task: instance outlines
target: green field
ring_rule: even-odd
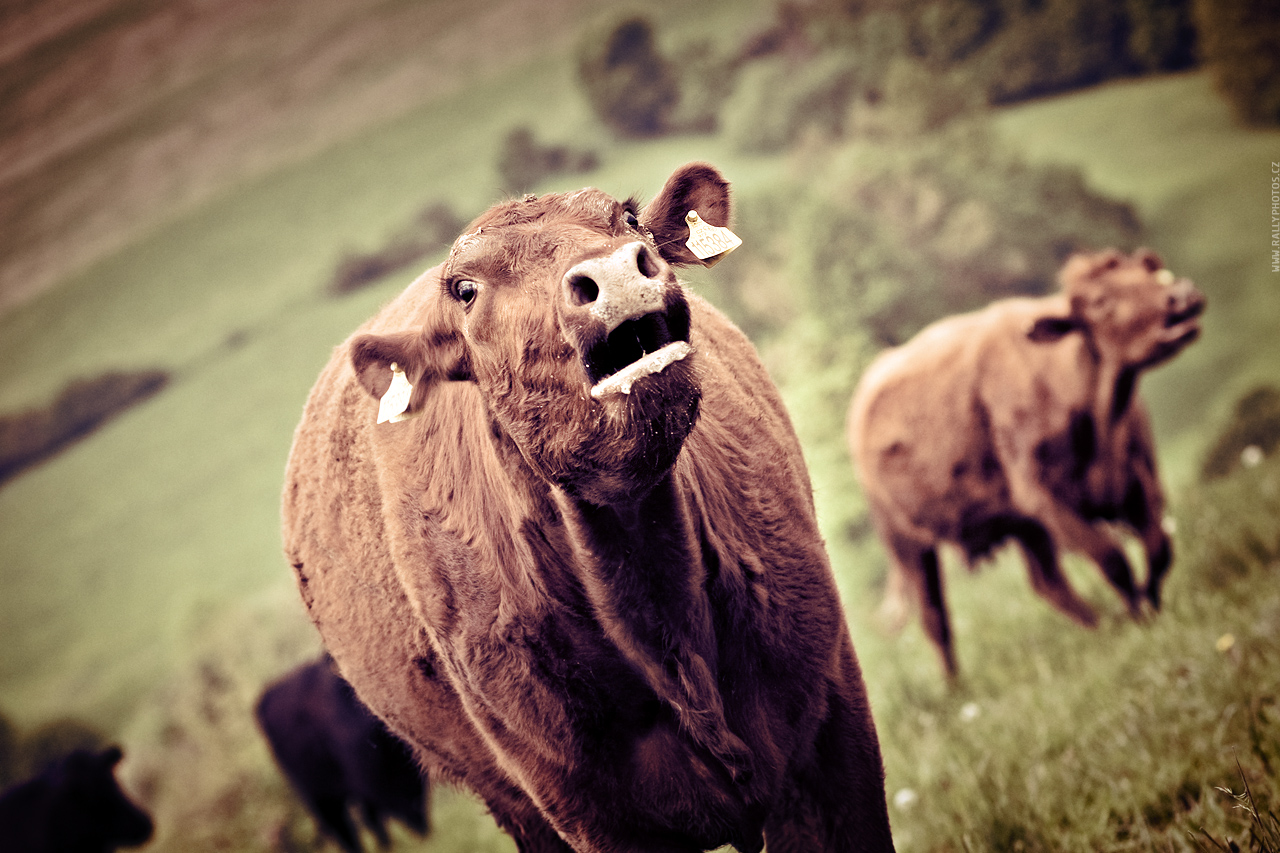
[[[501,196],[493,162],[504,131],[525,122],[546,138],[600,146],[603,164],[583,180],[619,196],[654,193],[672,168],[693,158],[715,162],[741,189],[766,183],[787,167],[779,158],[742,155],[716,134],[616,144],[591,118],[564,57],[545,57],[506,71],[215,198],[0,318],[0,412],[49,401],[68,380],[116,368],[165,367],[175,374],[168,390],[0,489],[0,710],[24,729],[64,715],[85,719],[124,743],[131,756],[125,772],[158,815],[157,850],[286,849],[280,838],[310,832],[274,775],[247,713],[263,682],[317,649],[279,552],[278,493],[291,435],[310,385],[336,343],[413,277],[409,270],[349,297],[331,298],[323,289],[342,254],[375,248],[432,200],[472,215]],[[871,623],[885,560],[875,543],[832,526],[826,531],[880,727],[891,796],[910,788],[916,804],[891,808],[899,850],[1194,850],[1197,828],[1246,841],[1248,820],[1216,786],[1240,788],[1237,760],[1265,805],[1280,802],[1280,472],[1275,459],[1209,489],[1195,482],[1201,456],[1242,392],[1262,380],[1280,385],[1280,278],[1270,271],[1267,203],[1272,160],[1280,160],[1280,132],[1239,129],[1201,74],[1126,82],[1006,110],[993,117],[997,132],[1033,161],[1079,165],[1094,189],[1135,204],[1151,244],[1175,271],[1193,278],[1210,299],[1202,341],[1145,380],[1179,533],[1166,613],[1135,626],[1089,566],[1070,562],[1068,572],[1105,615],[1099,631],[1081,632],[1033,596],[1016,561],[1007,558],[975,575],[950,574],[952,610],[965,682],[948,692],[918,626],[886,638]],[[415,850],[513,850],[470,798],[438,796],[435,835]],[[809,446],[822,517],[839,518],[854,486],[841,448]],[[783,388],[804,436],[832,418],[829,389],[793,379]]]

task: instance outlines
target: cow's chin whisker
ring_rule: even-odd
[[[591,391],[592,397],[598,399],[614,394],[629,394],[634,383],[647,376],[661,372],[672,363],[684,359],[692,352],[691,346],[685,341],[674,341],[645,356],[595,384]]]

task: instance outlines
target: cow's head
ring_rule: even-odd
[[[119,747],[111,746],[99,752],[77,750],[70,753],[51,771],[56,803],[51,808],[59,824],[51,828],[50,849],[83,850],[112,849],[143,844],[151,838],[154,827],[150,816],[131,801],[118,785],[113,772],[124,755]]]
[[[1081,331],[1099,357],[1115,363],[1122,369],[1139,370],[1164,362],[1198,337],[1205,299],[1189,280],[1176,278],[1153,252],[1142,249],[1128,256],[1114,250],[1071,256],[1059,276],[1070,307],[1066,315],[1049,315],[1038,319],[1029,336],[1036,341],[1055,341],[1067,334]]]
[[[697,357],[690,347],[690,310],[673,266],[701,262],[686,248],[688,211],[715,225],[728,224],[728,185],[714,168],[693,163],[673,173],[656,199],[642,209],[632,201],[620,202],[595,188],[501,203],[479,217],[455,243],[445,264],[431,275],[435,285],[420,323],[394,334],[360,336],[352,342],[352,360],[362,386],[377,399],[388,390],[394,362],[414,387],[407,414],[421,410],[441,381],[475,382],[498,429],[512,440],[535,471],[572,494],[599,505],[642,494],[668,471],[697,418],[700,398]]]

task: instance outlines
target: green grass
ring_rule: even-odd
[[[373,249],[429,202],[443,199],[468,216],[498,197],[495,153],[507,128],[529,122],[543,140],[602,148],[603,164],[588,181],[618,195],[653,193],[674,166],[691,159],[711,159],[741,188],[769,182],[785,166],[777,159],[740,156],[716,136],[608,145],[577,94],[567,59],[544,57],[218,198],[0,320],[0,411],[50,400],[67,380],[113,368],[163,367],[176,374],[170,389],[0,490],[0,710],[26,725],[70,713],[122,737],[133,758],[125,770],[158,809],[163,830],[155,849],[261,849],[270,830],[310,839],[246,715],[263,681],[316,649],[279,551],[278,491],[291,436],[307,390],[334,345],[410,279],[408,272],[342,300],[321,293],[343,251]],[[1007,557],[977,575],[947,575],[965,684],[944,690],[933,653],[914,624],[898,638],[882,637],[869,624],[884,559],[874,541],[826,529],[883,739],[890,795],[910,787],[919,803],[891,813],[902,850],[1187,849],[1196,827],[1242,839],[1245,825],[1216,786],[1238,789],[1237,758],[1264,805],[1276,800],[1280,612],[1275,547],[1274,463],[1205,492],[1189,492],[1199,453],[1241,389],[1278,371],[1277,287],[1267,268],[1265,218],[1250,208],[1280,150],[1280,134],[1236,129],[1200,75],[1123,84],[1002,112],[996,125],[1036,159],[1081,163],[1096,188],[1133,200],[1147,223],[1152,245],[1205,289],[1211,301],[1203,340],[1145,381],[1179,517],[1179,557],[1170,580],[1167,611],[1143,625],[1131,624],[1090,566],[1068,565],[1079,586],[1106,614],[1098,632],[1080,631],[1031,594],[1021,566]],[[845,363],[788,378],[786,394],[808,448],[822,517],[845,519],[844,505],[859,500],[843,450],[825,428],[854,378]],[[511,850],[473,799],[442,792],[435,811],[437,834],[422,850]],[[1214,644],[1229,631],[1236,643],[1225,655]]]
[[[1137,624],[1129,620],[1091,566],[1071,565],[1076,582],[1107,614],[1096,632],[1081,631],[1031,595],[1019,562],[1004,558],[973,576],[952,572],[949,592],[965,679],[954,692],[939,689],[932,653],[915,630],[894,645],[875,635],[855,638],[864,664],[879,688],[873,698],[887,763],[889,796],[908,788],[918,796],[914,807],[891,810],[899,850],[1196,850],[1190,834],[1203,827],[1218,838],[1247,839],[1248,818],[1217,787],[1241,790],[1242,770],[1261,806],[1274,809],[1280,794],[1280,586],[1280,459],[1190,495],[1177,515],[1179,561],[1167,587],[1167,606],[1159,616]],[[1259,543],[1240,554],[1240,541]]]

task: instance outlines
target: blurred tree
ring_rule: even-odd
[[[497,167],[506,192],[514,194],[526,193],[545,178],[560,174],[575,174],[590,171],[598,166],[599,160],[594,151],[574,150],[566,146],[542,145],[537,141],[531,128],[523,125],[511,130],[505,138],[499,154]]]
[[[1213,76],[1216,85],[1241,119],[1249,123],[1267,125],[1280,124],[1280,15],[1272,0],[1194,0],[1193,10],[1198,31],[1201,57]]]
[[[670,119],[679,99],[677,73],[670,63],[658,52],[651,23],[643,17],[629,16],[585,30],[578,47],[578,75],[593,109],[605,124],[621,137],[643,138],[661,135],[671,130]]]
[[[1196,34],[1189,0],[951,0],[817,0],[803,5],[785,0],[777,8],[775,24],[743,45],[743,58],[758,58],[784,52],[803,59],[806,54],[796,46],[809,47],[809,58],[832,52],[854,57],[867,91],[872,93],[893,60],[908,56],[921,61],[934,72],[960,72],[980,88],[989,103],[1007,103],[1092,85],[1113,77],[1186,68],[1195,63]]]
[[[1124,5],[1107,0],[1041,0],[1035,3],[1010,3],[1011,13],[999,37],[975,57],[978,72],[985,85],[989,102],[996,104],[1013,102],[1095,84],[1113,77],[1133,73],[1137,68],[1128,53],[1129,22]]]
[[[1130,22],[1129,51],[1139,70],[1144,72],[1173,71],[1192,67],[1196,61],[1196,30],[1191,7],[1191,0],[1127,0],[1126,6]]]

